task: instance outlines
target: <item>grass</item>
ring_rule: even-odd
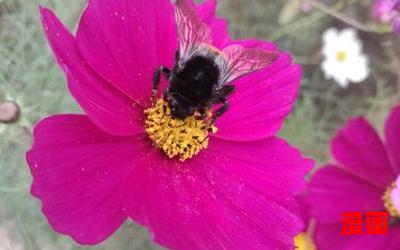
[[[67,92],[64,78],[59,69],[55,66],[42,32],[37,9],[39,3],[55,9],[65,23],[72,28],[76,26],[79,15],[85,4],[84,0],[63,1],[59,0],[0,0],[0,100],[15,100],[20,106],[23,114],[17,124],[0,126],[0,250],[11,245],[10,249],[86,249],[77,245],[67,237],[63,237],[53,232],[40,212],[39,202],[31,197],[29,190],[31,179],[25,160],[25,151],[30,148],[32,127],[38,120],[50,114],[61,113],[78,113],[79,109]],[[381,128],[389,110],[394,104],[399,102],[399,41],[392,36],[361,32],[360,34],[371,62],[372,75],[366,82],[342,89],[332,81],[325,80],[319,66],[321,61],[319,51],[321,44],[321,33],[329,26],[345,27],[344,23],[319,10],[304,14],[290,1],[240,0],[236,1],[221,0],[218,13],[229,20],[231,34],[235,37],[255,37],[277,41],[282,49],[290,51],[297,62],[303,64],[304,74],[300,96],[294,111],[288,119],[281,133],[290,142],[302,149],[305,155],[316,159],[319,165],[330,160],[328,145],[337,128],[341,126],[349,117],[365,114],[377,128]],[[158,248],[150,241],[146,230],[127,222],[111,239],[93,249],[153,249]],[[334,10],[344,12],[350,19],[369,20],[367,15],[358,15],[367,12],[369,0],[343,0],[335,2]]]

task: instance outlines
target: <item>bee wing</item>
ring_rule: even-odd
[[[196,10],[194,5],[186,0],[175,0],[176,7],[175,14],[177,25],[178,36],[179,42],[179,62],[186,62],[196,50],[197,47],[202,44],[211,44],[212,40],[211,30],[209,29],[207,25],[202,22],[197,14]]]
[[[246,48],[240,45],[232,45],[227,47],[223,50],[218,62],[221,66],[221,77],[220,84],[228,83],[247,74],[257,71],[269,65],[273,62],[278,58],[278,53],[270,51],[265,50],[260,48]]]

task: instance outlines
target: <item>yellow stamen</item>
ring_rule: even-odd
[[[308,234],[303,232],[303,233],[298,234],[294,239],[295,249],[298,250],[316,250],[316,247],[311,239]]]
[[[382,198],[384,202],[386,209],[391,216],[396,218],[400,218],[400,212],[394,205],[391,200],[391,194],[394,189],[397,188],[396,183],[397,182],[393,182],[386,190]]]
[[[338,51],[336,55],[336,59],[340,62],[344,62],[347,58],[347,54],[343,51]]]
[[[195,113],[194,115],[187,117],[183,120],[172,118],[170,109],[167,104],[163,99],[159,99],[153,106],[145,111],[147,118],[145,124],[145,129],[149,136],[156,146],[163,150],[166,155],[170,158],[179,157],[181,161],[184,161],[191,158],[199,153],[202,149],[206,149],[209,141],[208,134],[210,132],[215,133],[218,129],[206,120],[202,119],[199,113]],[[208,117],[212,114],[210,111]]]

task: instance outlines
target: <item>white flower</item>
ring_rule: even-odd
[[[345,29],[340,32],[334,28],[330,28],[323,33],[323,46],[322,51],[324,58],[322,65],[323,70],[327,79],[334,79],[341,87],[347,87],[350,81],[356,83],[364,81],[369,75],[369,65],[367,56],[362,53],[362,43],[358,38],[355,30],[350,28]]]

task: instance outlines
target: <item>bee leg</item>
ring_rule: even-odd
[[[229,96],[234,92],[235,88],[235,86],[231,85],[227,85],[223,86],[218,92],[220,93],[218,93],[220,97],[224,98],[224,99]]]
[[[232,94],[235,89],[235,87],[231,85],[226,85],[216,91],[216,93],[211,101],[211,104],[216,104],[221,103],[225,104],[228,100],[227,99],[228,96]]]
[[[154,73],[153,78],[152,96],[152,99],[153,103],[156,101],[159,88],[161,77],[161,73],[164,73],[166,76],[168,80],[172,71],[168,68],[161,66],[161,67],[157,69]]]
[[[223,105],[223,106],[216,110],[211,119],[211,124],[214,124],[216,120],[226,112],[229,108],[229,103],[225,102]]]
[[[199,120],[203,120],[207,117],[207,113],[205,108],[200,108],[198,112],[200,113],[200,115]]]

